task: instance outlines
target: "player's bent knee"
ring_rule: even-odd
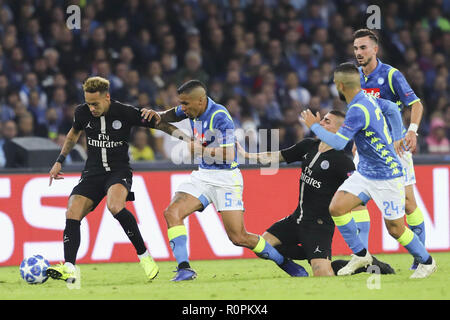
[[[109,211],[113,214],[111,215],[115,215],[122,211],[125,206],[124,204],[108,204],[107,206]]]

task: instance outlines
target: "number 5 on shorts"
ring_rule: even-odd
[[[227,207],[231,207],[232,205],[232,200],[231,198],[232,194],[231,192],[227,192],[226,194],[225,192],[225,201],[226,199],[225,206]]]

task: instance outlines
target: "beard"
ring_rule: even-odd
[[[366,62],[361,62],[361,63],[357,61],[359,66],[364,67],[368,65],[372,60],[372,57],[369,57]]]
[[[345,97],[342,93],[338,91],[338,93],[340,100],[343,100],[341,101],[346,102],[346,98]]]

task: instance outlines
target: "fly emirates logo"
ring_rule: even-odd
[[[90,137],[87,137],[87,143],[88,145],[100,148],[112,148],[119,147],[124,145],[124,141],[110,141],[110,136],[106,134],[98,134],[98,139],[94,139]]]
[[[312,173],[312,171],[309,167],[305,167],[305,169],[301,174],[301,181],[302,181],[315,188],[320,189],[321,185],[322,182],[318,181],[311,177]]]

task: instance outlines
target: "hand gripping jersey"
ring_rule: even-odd
[[[193,119],[189,119],[195,139],[201,143],[204,147],[220,147],[235,146],[234,123],[227,109],[223,106],[214,102],[213,100],[208,97],[208,102],[206,110],[197,118]],[[211,159],[202,159],[199,167],[203,169],[234,169],[238,167],[237,156],[236,148],[234,159],[232,162],[224,160],[222,161],[211,161]],[[181,118],[187,118],[187,116],[182,110],[180,105],[176,109],[176,115]]]
[[[84,177],[103,173],[107,172],[131,169],[129,162],[129,157],[128,153],[129,147],[128,143],[132,126],[154,127],[154,119],[150,122],[142,118],[139,109],[130,105],[123,104],[117,101],[111,100],[111,104],[109,110],[103,115],[99,117],[94,117],[91,113],[87,104],[83,104],[78,106],[75,111],[74,119],[72,127],[76,130],[85,130],[87,141],[87,151],[88,157],[82,175]]]

